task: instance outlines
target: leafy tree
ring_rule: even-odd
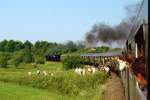
[[[18,66],[22,61],[20,58],[21,57],[16,57],[14,60],[14,64],[17,68]]]
[[[9,42],[6,40],[4,40],[0,42],[0,51],[3,51],[1,52],[5,51],[5,45]]]
[[[81,44],[77,45],[77,47],[78,49],[82,49],[86,47],[84,46],[86,45]]]
[[[13,54],[15,55],[12,57],[13,63],[17,68],[18,66],[22,61],[23,63],[24,53],[25,52],[21,51]]]
[[[9,40],[5,46],[5,51],[9,52],[13,52],[15,47],[15,41],[14,40],[10,40],[10,42]]]
[[[35,48],[40,48],[40,41],[36,41],[34,45]]]
[[[37,48],[39,52],[40,51],[43,56],[44,54],[47,50],[49,47],[49,43],[46,41],[37,41],[34,46],[34,47],[37,51]]]
[[[8,61],[7,57],[0,57],[0,67],[6,68],[8,63]]]
[[[18,51],[25,48],[24,47],[24,46],[22,42],[18,41],[17,42],[16,40],[15,45],[14,51]]]
[[[46,53],[46,55],[51,54],[49,55],[61,54],[61,49],[58,47],[54,47],[56,48],[49,48]]]
[[[26,63],[30,63],[34,61],[33,55],[29,52],[25,52],[23,61]]]
[[[45,62],[45,58],[41,56],[37,56],[35,59],[35,63],[38,64],[44,64]]]
[[[10,52],[19,51],[19,50],[24,48],[23,45],[23,43],[19,41],[9,40],[11,41],[3,40],[4,41],[0,42],[0,51],[5,52]]]
[[[24,42],[24,45],[25,49],[30,51],[33,46],[33,44],[29,41],[28,40]]]
[[[69,56],[65,58],[63,62],[63,64],[64,68],[69,69],[75,68],[78,67],[83,67],[81,63],[80,64],[81,60],[79,56]]]
[[[8,59],[9,61],[10,55],[7,53],[2,53],[4,54],[0,54],[0,67],[6,68],[8,64]]]
[[[68,52],[67,48],[66,47],[64,44],[58,44],[57,47],[60,53],[58,54],[64,54]]]
[[[71,41],[69,41],[66,45],[66,47],[68,51],[69,52],[73,52],[77,51],[77,47],[76,44]]]

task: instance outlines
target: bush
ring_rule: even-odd
[[[19,57],[15,57],[17,58],[14,58],[13,62],[16,67],[18,67],[18,66],[22,61],[23,60]]]
[[[65,58],[63,62],[63,65],[65,69],[70,69],[78,67],[83,67],[81,63],[80,64],[81,60],[79,56],[69,56]]]
[[[23,61],[26,63],[30,63],[33,62],[33,55],[30,53],[25,53]]]
[[[8,63],[8,61],[10,58],[10,54],[8,53],[1,53],[0,56],[0,67],[6,68]]]
[[[45,61],[44,57],[36,57],[35,59],[35,63],[38,64],[44,64],[45,62]]]
[[[23,54],[21,53],[15,53],[13,57],[12,58],[12,62],[17,68],[18,66],[22,61],[23,63]]]
[[[46,89],[50,91],[52,90],[56,90],[60,92],[63,95],[75,95],[75,96],[79,94],[83,91],[88,91],[87,93],[89,93],[88,89],[89,90],[92,90],[97,88],[102,84],[104,83],[107,78],[107,75],[103,72],[96,72],[93,76],[93,74],[82,76],[81,76],[77,74],[72,71],[63,71],[65,72],[60,72],[54,73],[54,76],[49,75],[49,74],[46,76],[40,75],[20,76],[12,77],[12,74],[9,78],[7,77],[0,77],[0,81],[10,82],[15,83],[22,85],[27,85],[36,88]]]
[[[0,67],[6,68],[8,63],[8,58],[4,56],[1,56],[0,59]]]

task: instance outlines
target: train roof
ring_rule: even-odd
[[[82,57],[86,57],[84,56],[89,57],[87,56],[92,57],[106,57],[117,56],[121,56],[122,54],[122,50],[118,51],[111,51],[103,53],[93,53],[83,54],[79,55]]]

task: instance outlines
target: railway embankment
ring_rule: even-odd
[[[121,80],[116,74],[112,73],[111,74],[111,78],[107,79],[106,83],[105,87],[106,85],[105,90],[103,100],[125,100],[125,97],[124,88],[122,84]]]

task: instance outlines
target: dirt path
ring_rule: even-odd
[[[116,74],[112,73],[111,76],[112,74],[112,78],[107,80],[106,83],[106,89],[104,95],[103,100],[125,100],[124,92],[124,88],[123,88],[121,80]]]

